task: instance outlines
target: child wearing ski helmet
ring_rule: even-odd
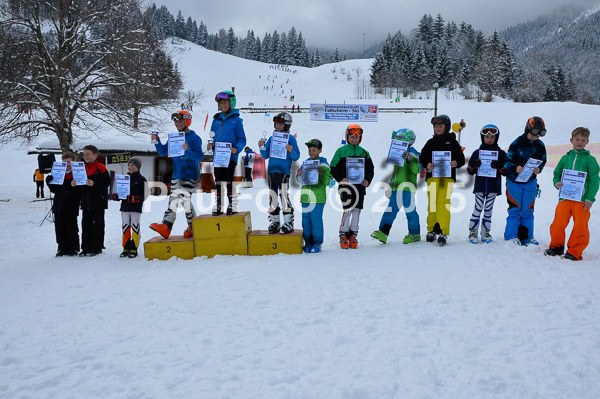
[[[388,207],[389,211],[384,212],[381,219],[378,230],[373,232],[371,236],[376,239],[385,244],[388,238],[393,223],[399,211],[401,205],[405,210],[408,226],[408,234],[403,238],[403,243],[407,244],[420,241],[420,223],[415,200],[417,175],[421,172],[422,168],[419,162],[419,153],[413,146],[416,139],[416,135],[412,129],[401,129],[392,133],[392,139],[402,141],[408,142],[409,148],[402,155],[404,162],[403,166],[398,165],[394,165],[392,176],[390,181],[391,191]],[[400,192],[401,198],[397,197]]]
[[[476,175],[473,192],[475,195],[475,202],[474,209],[469,224],[469,234],[468,238],[471,243],[479,243],[479,228],[481,223],[481,242],[488,243],[492,241],[492,237],[490,233],[493,208],[496,197],[502,193],[501,187],[503,170],[506,154],[498,145],[500,130],[496,125],[491,124],[487,124],[480,129],[481,143],[479,149],[473,152],[468,163],[467,170],[470,175]]]
[[[334,178],[339,184],[338,191],[344,211],[339,231],[341,249],[357,248],[358,244],[357,238],[360,214],[363,206],[366,189],[370,184],[374,176],[374,166],[369,153],[359,145],[362,141],[363,130],[359,124],[350,124],[345,130],[346,143],[335,152],[331,164],[331,171]]]
[[[237,197],[234,192],[233,183],[233,179],[238,160],[239,153],[243,151],[246,145],[246,138],[242,120],[239,115],[239,110],[235,109],[236,103],[236,96],[230,91],[221,91],[214,97],[220,111],[213,116],[213,120],[210,131],[215,132],[214,143],[209,143],[207,149],[212,150],[213,146],[220,146],[220,143],[229,143],[230,147],[231,153],[228,165],[223,167],[214,167],[214,174],[216,186],[216,203],[212,213],[215,217],[221,214],[224,206],[223,195],[225,191],[228,199],[228,205],[226,211],[227,215],[231,215],[237,211]]]
[[[270,234],[278,233],[281,226],[281,232],[285,234],[290,233],[294,230],[294,210],[291,202],[289,198],[289,182],[291,171],[292,162],[299,159],[300,154],[296,139],[293,135],[289,133],[292,123],[292,119],[291,115],[285,112],[281,112],[273,117],[274,127],[275,130],[272,136],[267,141],[259,140],[258,145],[260,149],[261,156],[265,159],[269,159],[267,172],[268,174],[268,184],[270,192],[269,199],[269,225],[268,230]],[[281,209],[283,212],[283,223],[281,225],[280,214]]]
[[[320,156],[322,149],[322,142],[317,139],[312,139],[304,144],[308,147],[309,157],[306,161],[314,161],[318,162],[318,177],[315,184],[303,184],[301,189],[302,217],[302,223],[305,253],[316,253],[320,252],[324,237],[323,220],[323,212],[327,197],[326,190],[333,178],[326,158]],[[303,166],[297,170],[297,181],[302,182],[301,176],[304,174]]]
[[[174,223],[176,219],[176,213],[179,202],[183,205],[188,226],[182,235],[185,237],[192,237],[192,221],[196,214],[191,198],[196,189],[196,183],[200,176],[200,170],[199,166],[204,156],[202,149],[202,142],[200,138],[194,131],[189,129],[192,122],[192,114],[186,110],[180,110],[170,115],[178,132],[184,132],[185,141],[183,145],[184,155],[172,158],[173,164],[173,170],[171,184],[171,194],[169,198],[169,204],[164,214],[162,223],[154,223],[150,225],[150,228],[158,233],[164,238],[169,238]],[[151,140],[156,141],[155,147],[159,155],[164,156],[168,155],[168,142],[163,144],[157,134],[152,134]]]
[[[427,142],[421,152],[420,160],[423,167],[427,169],[427,189],[429,201],[427,223],[427,229],[426,242],[436,242],[441,246],[445,246],[450,230],[450,202],[453,186],[456,179],[456,169],[462,167],[465,163],[465,158],[461,147],[456,138],[455,133],[450,132],[451,120],[446,114],[432,117],[431,122],[435,134]],[[438,170],[434,164],[434,155],[445,155],[450,154],[450,170],[448,174],[441,171],[444,175],[440,176]]]
[[[512,142],[507,153],[504,167],[506,171],[507,181],[506,186],[508,205],[509,203],[507,222],[504,234],[505,240],[513,240],[517,245],[539,244],[534,238],[534,206],[538,188],[537,176],[543,169],[546,163],[546,149],[540,138],[546,134],[545,124],[542,118],[538,116],[532,116],[526,123],[524,133]],[[542,161],[533,171],[529,177],[523,176],[519,177],[529,159]]]

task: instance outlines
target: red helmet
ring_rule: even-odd
[[[346,142],[348,142],[349,135],[355,135],[359,136],[359,143],[363,142],[362,141],[363,130],[361,126],[357,124],[349,124],[345,132]]]
[[[192,122],[192,115],[189,111],[185,110],[180,110],[175,112],[171,115],[171,119],[174,121],[178,121],[179,120],[184,119],[186,124],[186,127],[190,127],[190,126]]]

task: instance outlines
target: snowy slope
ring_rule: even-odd
[[[369,190],[361,220],[358,250],[337,249],[337,228],[341,216],[333,189],[325,212],[325,242],[322,254],[266,257],[219,256],[209,259],[155,261],[120,259],[120,215],[115,202],[106,213],[106,253],[95,258],[55,258],[54,227],[47,222],[39,226],[45,214],[44,203],[31,203],[34,157],[25,155],[26,149],[10,145],[1,149],[0,168],[5,171],[0,197],[11,195],[26,199],[0,204],[0,211],[7,233],[0,238],[3,253],[0,269],[0,398],[575,398],[597,398],[600,394],[600,302],[598,292],[600,248],[597,205],[593,206],[590,227],[592,239],[581,263],[543,257],[556,202],[550,167],[539,176],[542,195],[536,206],[536,237],[542,244],[538,247],[516,247],[501,240],[506,214],[504,195],[495,204],[492,233],[498,240],[486,246],[466,243],[468,219],[473,206],[472,185],[464,172],[459,178],[466,186],[455,190],[449,245],[443,248],[423,242],[403,246],[406,223],[404,215],[399,213],[387,246],[369,239],[387,203],[376,183]],[[235,85],[239,105],[292,106],[279,93],[263,92],[267,75],[277,74],[276,83],[293,92],[302,108],[313,102],[355,102],[353,84],[338,71],[359,66],[366,74],[370,60],[349,61],[312,70],[296,67],[297,73],[272,70],[268,65],[215,53],[188,43],[172,46],[184,75],[186,89],[205,90],[206,100],[194,110],[194,127],[205,142],[209,134],[201,129],[206,115],[216,112],[213,95]],[[592,128],[592,142],[599,142],[595,123],[600,107],[568,103],[517,104],[500,100],[490,103],[456,100],[440,91],[439,110],[454,119],[468,122],[461,139],[468,155],[479,146],[479,127],[491,122],[501,127],[500,143],[504,148],[521,133],[528,116],[541,115],[548,126],[547,145],[567,145],[570,131],[579,124]],[[371,152],[377,168],[374,182],[385,182],[392,170],[384,162],[392,130],[411,126],[419,136],[415,148],[420,149],[431,134],[430,114],[380,114],[378,123],[365,124],[364,147]],[[323,155],[331,160],[346,124],[310,121],[308,113],[292,115],[299,144],[315,136],[324,142]],[[253,189],[242,190],[241,209],[252,211],[253,229],[266,229],[264,182],[258,181]],[[262,114],[242,114],[249,144],[254,147],[263,131],[272,131],[272,122]],[[142,216],[142,240],[153,236],[147,225],[162,218],[167,199],[155,197]],[[422,186],[417,195],[417,207],[424,234],[427,198]],[[400,107],[432,107],[432,99],[401,100]],[[193,198],[200,214],[211,208],[208,194]],[[179,235],[186,225],[182,214],[174,226]],[[390,106],[388,98],[359,101]],[[302,159],[307,158],[306,147],[301,144]]]

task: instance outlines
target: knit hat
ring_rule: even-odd
[[[142,163],[140,158],[138,157],[132,157],[128,160],[128,164],[132,164],[133,165],[139,170],[141,169]]]

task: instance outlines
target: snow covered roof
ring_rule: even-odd
[[[75,151],[80,151],[87,145],[92,144],[96,146],[101,153],[120,152],[151,153],[156,153],[155,147],[150,142],[146,143],[130,140],[116,140],[107,142],[79,141],[74,141],[72,148]],[[45,153],[49,152],[54,153],[60,153],[61,151],[60,146],[57,140],[47,139],[38,143],[35,151],[29,151],[28,154]]]

